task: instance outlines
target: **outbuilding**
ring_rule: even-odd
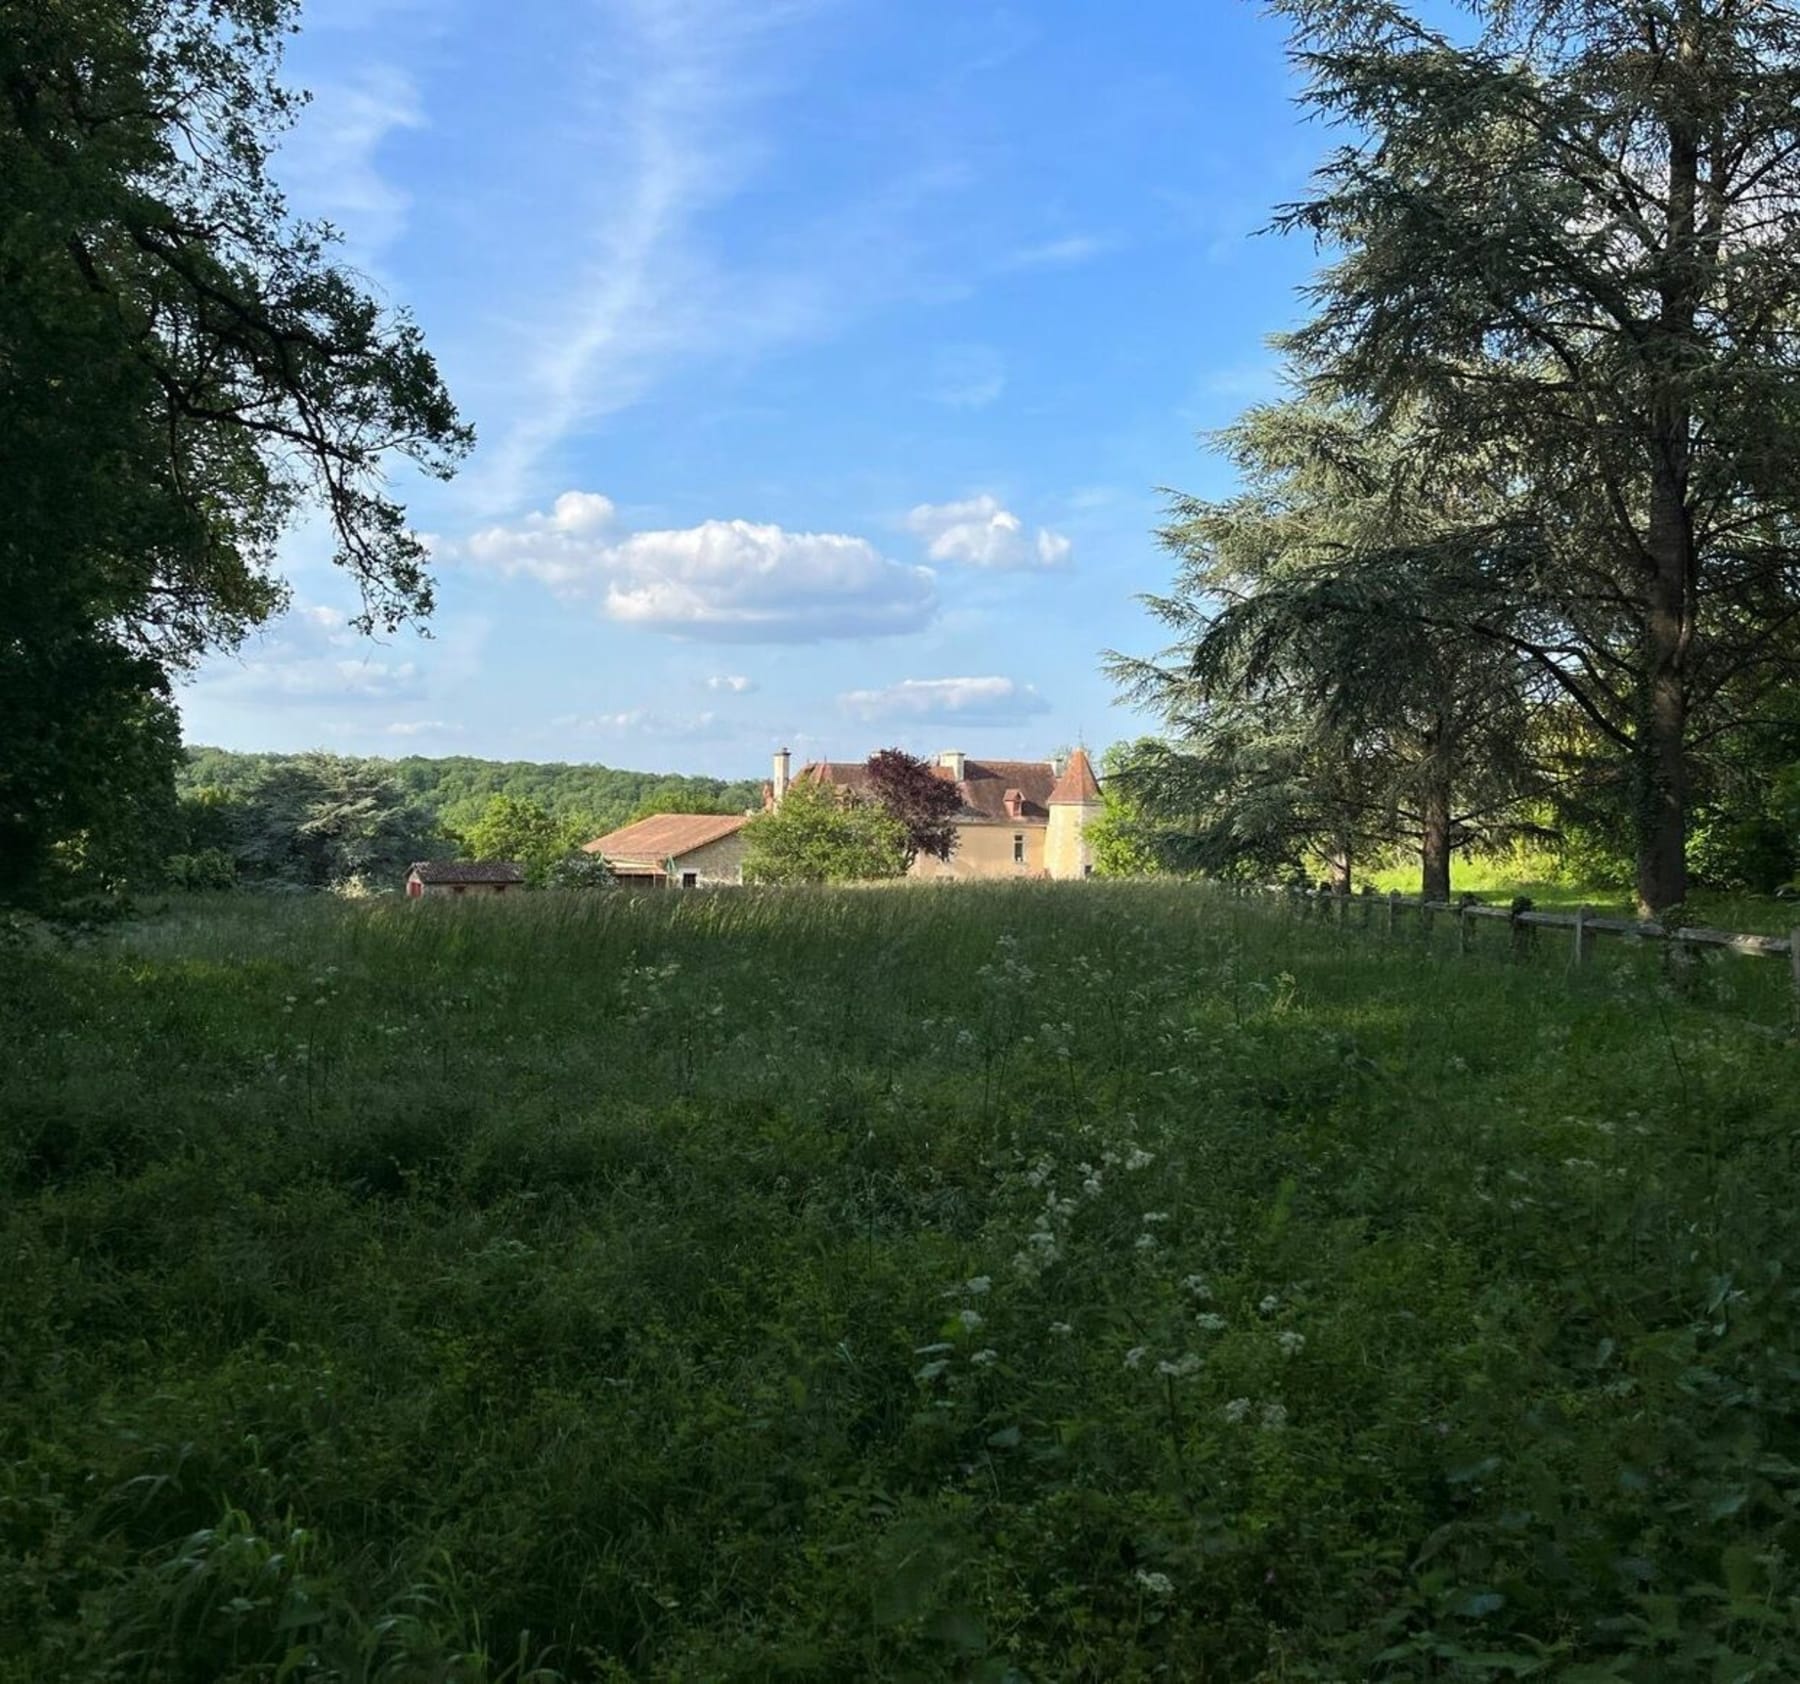
[[[690,814],[664,814],[647,818],[584,844],[584,851],[601,856],[618,882],[627,886],[688,888],[742,884],[745,843],[740,833],[748,815]]]
[[[406,879],[406,893],[409,898],[445,895],[496,895],[523,887],[526,869],[516,861],[414,861]]]

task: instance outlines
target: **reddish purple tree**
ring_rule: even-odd
[[[920,854],[947,861],[955,844],[954,817],[963,804],[957,786],[926,761],[895,747],[875,753],[865,762],[872,794],[905,829],[908,865]]]

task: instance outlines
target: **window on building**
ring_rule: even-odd
[[[1015,863],[1022,864],[1025,860],[1025,838],[1022,833],[1014,834],[1013,843],[1013,859]]]
[[[1092,863],[1084,864],[1083,871],[1083,877],[1090,877],[1094,871],[1094,867]]]
[[[681,876],[681,885],[685,890],[697,887],[698,878],[696,872],[683,872]]]

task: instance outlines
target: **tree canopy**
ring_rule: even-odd
[[[131,795],[150,782],[166,792],[175,757],[167,676],[209,649],[230,648],[284,602],[274,545],[302,509],[320,511],[363,601],[362,625],[394,627],[431,609],[425,552],[385,477],[395,460],[446,477],[469,441],[413,321],[384,307],[334,259],[328,230],[292,219],[268,175],[269,152],[300,103],[279,81],[281,43],[296,15],[289,0],[87,0],[87,4],[10,6],[0,43],[0,572],[8,581],[8,619],[0,635],[0,686],[11,738],[45,751],[0,775],[0,893],[32,893],[63,860],[104,852],[93,807],[107,807],[115,839],[132,821]]]
[[[752,819],[743,829],[746,846],[744,873],[747,882],[776,885],[835,883],[897,877],[905,873],[908,861],[906,827],[880,803],[828,785],[803,780],[790,784],[779,806]]]

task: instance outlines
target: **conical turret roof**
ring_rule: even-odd
[[[1088,756],[1083,748],[1077,746],[1072,753],[1062,773],[1055,783],[1048,800],[1049,805],[1073,805],[1096,804],[1101,801],[1101,791]]]

